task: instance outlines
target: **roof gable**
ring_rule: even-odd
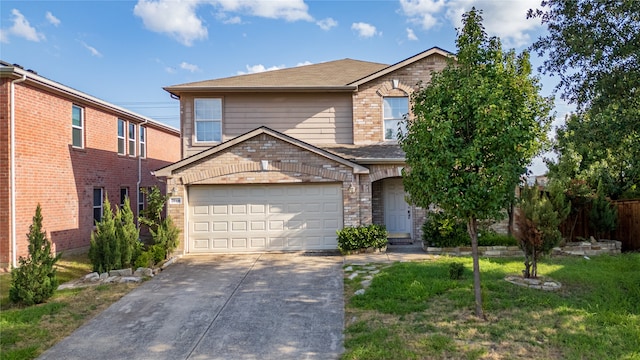
[[[370,74],[351,83],[348,85],[358,86],[388,74],[406,66],[421,60],[427,57],[434,55],[439,55],[448,58],[453,58],[456,56],[454,54],[444,50],[437,47],[433,47],[429,49],[385,68],[378,71]]]
[[[261,134],[266,134],[285,142],[301,148],[305,150],[327,158],[354,169],[354,173],[359,174],[366,174],[370,171],[365,167],[345,159],[330,152],[319,148],[297,139],[276,131],[264,126],[262,126],[249,132],[217,145],[199,153],[186,158],[175,163],[162,168],[154,172],[156,176],[171,176],[174,171],[212,156],[217,153],[230,148],[234,146]]]

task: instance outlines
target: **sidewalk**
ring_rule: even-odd
[[[372,263],[384,263],[403,262],[416,261],[433,260],[438,256],[427,254],[422,248],[422,242],[417,240],[414,244],[406,245],[388,245],[386,253],[369,253],[343,256],[343,264],[362,265]]]

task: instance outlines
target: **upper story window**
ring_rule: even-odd
[[[406,133],[405,117],[409,111],[409,97],[386,97],[383,99],[384,127],[384,140],[389,141],[398,139],[398,132]]]
[[[221,142],[222,103],[222,99],[218,98],[207,98],[205,99],[195,99],[194,103],[195,136],[195,142]]]
[[[125,135],[126,123],[123,119],[118,119],[117,135],[118,141],[118,154],[120,155],[124,155],[126,154]]]
[[[128,141],[129,153],[128,151],[129,156],[135,157],[136,155],[136,125],[132,123],[129,123],[128,130]]]
[[[74,105],[72,107],[72,146],[79,148],[84,148],[84,108]]]
[[[146,157],[146,128],[141,126],[139,128],[139,144],[140,148],[139,151],[139,155],[142,159]]]

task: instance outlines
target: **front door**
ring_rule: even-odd
[[[383,179],[383,193],[384,215],[386,228],[389,233],[390,238],[411,238],[411,209],[405,200],[405,193],[401,178]]]

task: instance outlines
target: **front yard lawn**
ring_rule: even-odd
[[[0,359],[13,359],[20,360],[33,359],[57,342],[67,336],[84,323],[98,314],[138,285],[136,284],[120,284],[100,285],[86,288],[57,291],[46,303],[27,307],[16,305],[9,302],[9,289],[11,281],[11,274],[1,274],[0,279]],[[60,283],[79,278],[91,272],[91,265],[86,254],[62,259],[56,264],[58,278]]]
[[[353,271],[345,270],[345,352],[342,359],[600,359],[640,359],[640,253],[615,256],[599,256],[588,259],[580,257],[560,257],[543,260],[539,265],[539,273],[562,283],[562,289],[553,293],[514,285],[503,280],[507,274],[520,274],[523,268],[522,259],[482,259],[480,263],[485,311],[489,320],[483,321],[475,318],[471,258],[453,258],[445,257],[432,261],[386,265],[352,266]],[[463,280],[449,280],[449,266],[450,262],[462,262],[466,266]],[[363,295],[354,295],[367,275],[374,277]],[[356,278],[348,278],[355,271],[360,272]]]

